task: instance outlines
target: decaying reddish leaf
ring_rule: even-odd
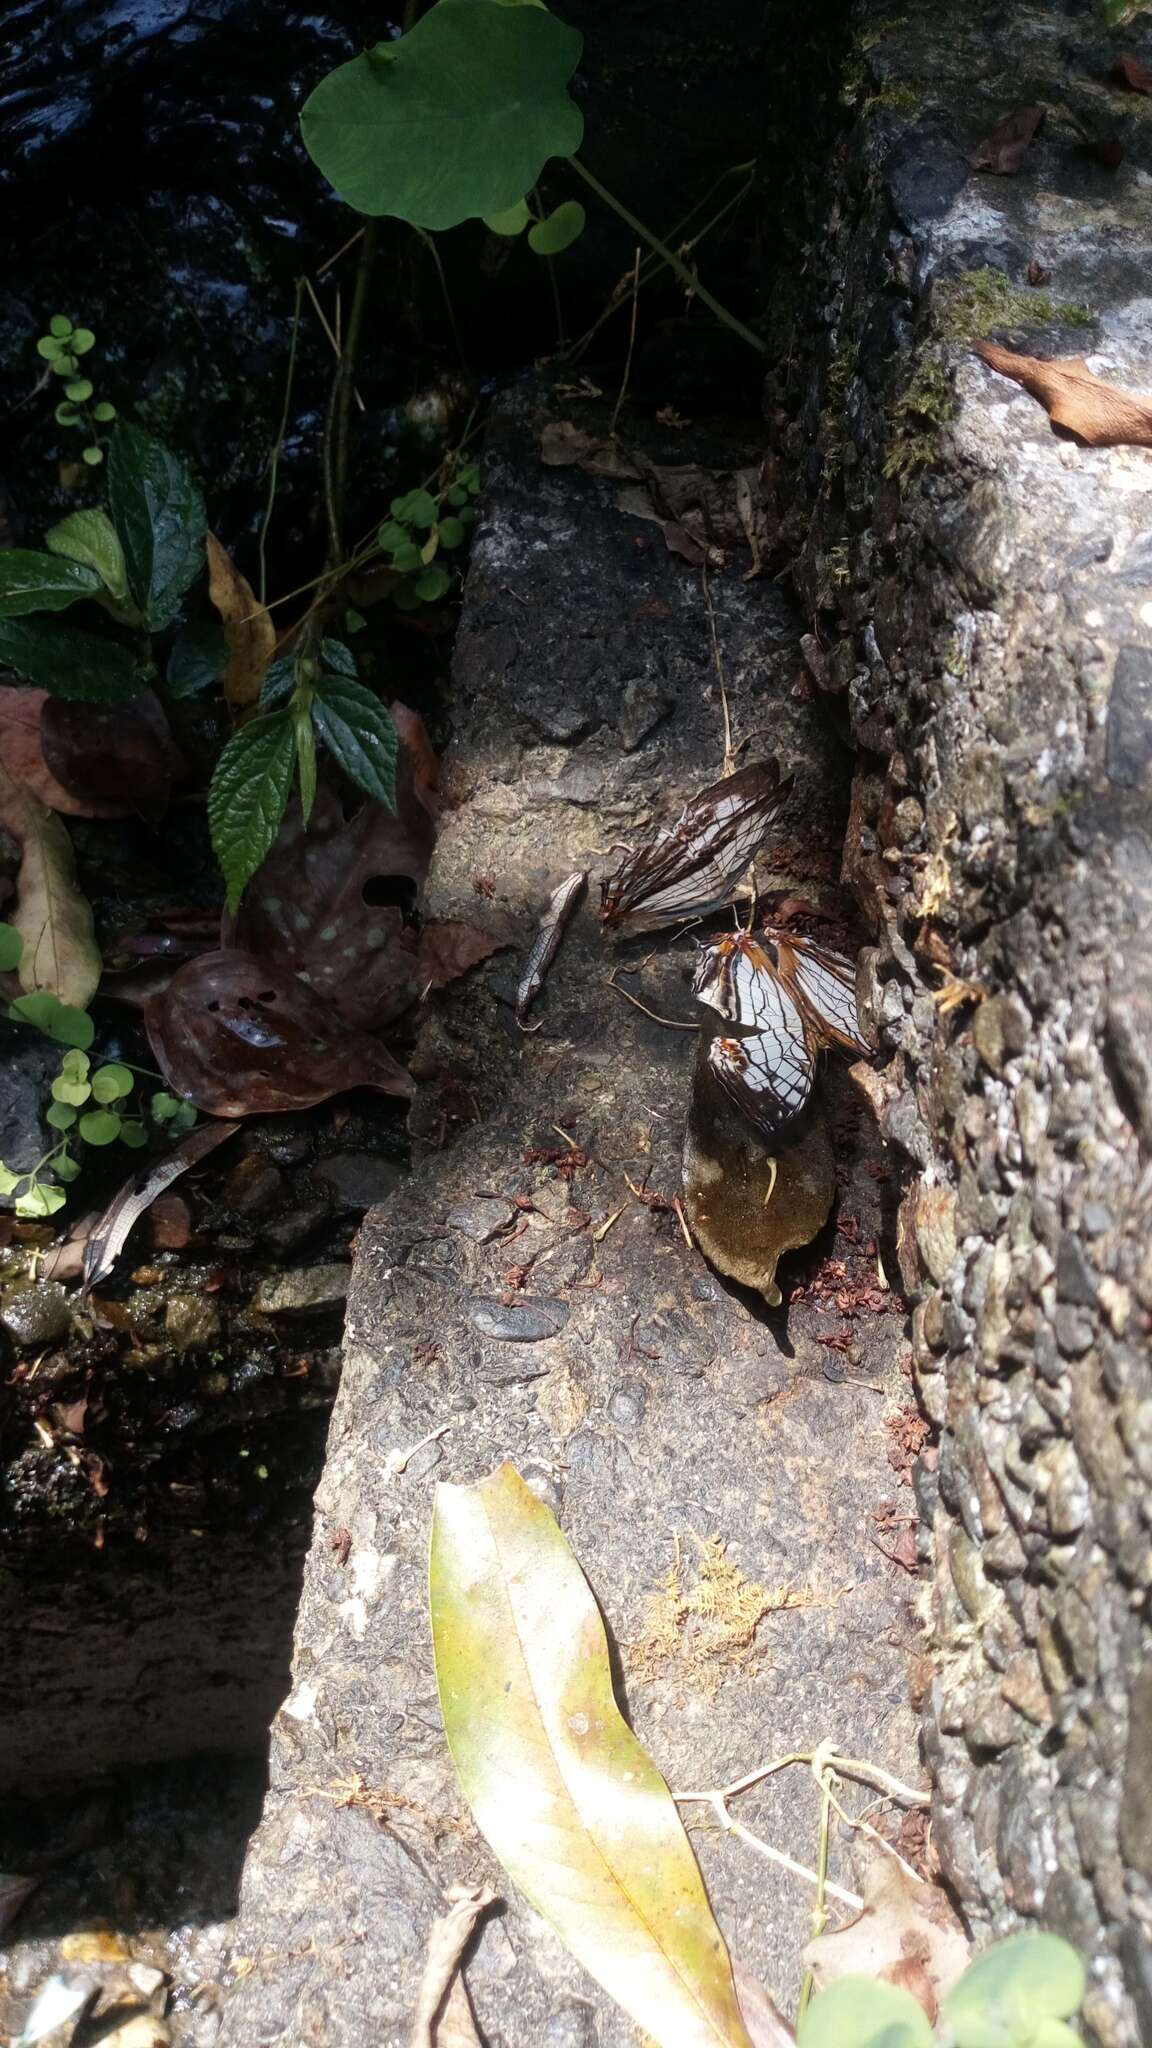
[[[110,706],[50,696],[41,709],[40,738],[46,768],[63,788],[85,804],[116,807],[104,815],[136,814],[156,821],[168,805],[173,781],[187,775],[187,763],[173,740],[162,705],[152,691],[145,691],[129,702]]]
[[[1124,53],[1115,61],[1108,76],[1111,81],[1131,91],[1152,97],[1152,67],[1134,55]]]
[[[209,1115],[228,1118],[306,1108],[343,1091],[364,1086],[399,1097],[413,1094],[412,1079],[375,1038],[349,1028],[330,1002],[304,985],[292,972],[242,951],[218,951],[186,964],[145,1007],[145,1022],[152,1050],[172,1090]]]
[[[276,632],[269,611],[259,606],[252,590],[214,534],[206,535],[210,598],[220,617],[230,656],[221,679],[224,695],[238,721],[251,714],[258,700],[264,677],[275,652]]]
[[[932,2021],[938,2006],[966,1967],[969,1945],[947,1897],[940,1888],[917,1879],[889,1854],[877,1847],[871,1851],[862,1885],[865,1906],[856,1919],[832,1934],[823,1934],[809,1942],[803,1953],[803,1964],[812,1971],[818,1990],[845,1975],[862,1975],[899,1984],[921,2003]]]
[[[977,146],[970,160],[973,169],[983,169],[1004,175],[1016,175],[1022,167],[1024,156],[1044,117],[1045,109],[1040,105],[1025,105],[1014,109],[1002,118]]]
[[[294,801],[274,847],[246,894],[232,933],[235,943],[291,972],[325,999],[329,1016],[357,1030],[375,1030],[394,1020],[416,999],[421,987],[416,913],[436,838],[428,776],[434,761],[420,721],[409,712],[398,760],[396,813],[364,797],[349,784],[323,773],[307,830]]]
[[[28,687],[0,686],[0,755],[12,776],[51,810],[64,815],[107,818],[126,816],[129,807],[122,803],[104,802],[82,798],[56,778],[46,763],[41,738],[41,716],[43,709],[51,700],[48,692]]]
[[[1014,353],[988,341],[975,343],[976,352],[991,369],[1019,383],[1045,407],[1054,426],[1064,429],[1088,446],[1105,447],[1124,445],[1152,446],[1152,398],[1133,396],[1096,377],[1083,360],[1074,358],[1048,361]]]
[[[511,935],[485,931],[457,919],[429,920],[421,932],[417,957],[417,973],[421,990],[442,988],[465,974],[472,968],[513,943]]]

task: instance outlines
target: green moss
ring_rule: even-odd
[[[934,459],[939,431],[955,417],[954,367],[947,350],[969,344],[996,329],[1017,329],[1055,324],[1083,327],[1096,317],[1088,306],[1073,302],[1055,302],[1044,292],[1013,286],[1003,272],[988,267],[941,280],[932,294],[928,334],[912,375],[891,410],[892,439],[884,461],[884,475],[903,483]]]
[[[879,111],[913,114],[917,113],[923,105],[923,96],[907,83],[891,83],[862,101],[858,110],[863,116]]]

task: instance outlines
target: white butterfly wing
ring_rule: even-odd
[[[714,1073],[736,1104],[763,1131],[772,1136],[801,1111],[812,1087],[814,1056],[806,1038],[802,1013],[786,989],[772,975],[760,974],[755,977],[756,1028],[739,1039],[715,1038],[708,1059]]]
[[[833,1035],[864,1053],[869,1050],[861,1031],[855,993],[855,973],[852,964],[839,956],[820,953],[814,950],[797,948],[795,974],[800,991],[816,1014],[827,1026]]]

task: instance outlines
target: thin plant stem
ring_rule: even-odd
[[[295,369],[304,284],[304,279],[297,279],[290,345],[282,409],[275,442],[270,456],[268,493],[258,538],[259,576],[259,595],[261,606],[265,605],[267,588],[266,545],[277,489],[279,461],[286,437]]]
[[[627,291],[622,278],[591,327],[568,349],[568,361],[577,361],[582,357],[601,328],[626,301]],[[751,187],[752,179],[750,174],[738,192],[690,237],[680,243],[681,251],[692,251],[745,199]],[[665,267],[662,258],[649,254],[642,265],[640,284],[648,283]],[[681,234],[702,202],[698,203],[673,231],[673,235]],[[712,186],[707,197],[717,187]]]
[[[732,772],[734,761],[730,713],[716,623],[714,606],[708,579],[707,562],[701,563],[701,580],[709,628],[711,648],[721,699],[724,734],[724,755],[723,772],[726,777]]]
[[[831,1810],[833,1805],[831,1787],[832,1774],[825,1763],[820,1773],[822,1800],[818,1854],[816,1895],[810,1920],[810,1937],[815,1938],[824,1932],[828,1922],[826,1899],[829,1887],[828,1870]],[[811,1968],[806,1968],[802,1980],[797,2011],[797,2022],[803,2017],[811,1998],[814,1987],[814,1977]]]
[[[766,355],[768,351],[765,342],[719,302],[680,258],[639,221],[614,195],[609,192],[577,157],[569,157],[568,162],[599,198],[615,212],[635,234],[659,255],[692,294],[700,299],[724,325],[737,334],[759,354]]]
[[[641,248],[637,244],[633,271],[630,328],[626,355],[621,383],[610,425],[610,436],[615,439],[619,417],[626,397],[632,364],[636,337],[641,256]]]
[[[360,247],[353,298],[346,334],[333,384],[325,446],[325,491],[330,540],[329,569],[334,572],[340,568],[343,552],[341,533],[343,499],[347,477],[353,377],[366,306],[368,287],[375,253],[378,225],[374,219],[366,223]]]
[[[310,278],[306,277],[303,282],[306,291],[328,342],[338,359],[341,355],[341,345],[315,291]],[[358,409],[362,412],[365,410],[363,398],[356,391],[355,398]]]
[[[316,270],[316,278],[323,277],[340,259],[349,250],[359,242],[364,232],[363,227],[354,234]]]
[[[434,236],[422,228],[417,228],[416,232],[426,248],[435,267],[461,369],[468,372],[468,365],[446,277]]]

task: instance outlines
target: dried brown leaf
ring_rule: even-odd
[[[61,786],[87,805],[112,806],[109,816],[134,812],[155,822],[167,807],[173,781],[188,774],[187,762],[174,742],[164,710],[153,691],[144,691],[128,703],[110,706],[50,697],[41,712],[40,735],[45,764]]]
[[[30,687],[0,686],[0,754],[10,774],[50,809],[64,815],[108,818],[126,816],[129,808],[125,804],[82,799],[61,783],[47,766],[41,742],[41,713],[50,700],[48,692]]]
[[[969,162],[973,169],[983,169],[1004,175],[1016,175],[1022,167],[1024,156],[1044,117],[1045,109],[1042,105],[1024,105],[1016,108],[1003,117],[977,146]]]
[[[186,964],[145,1008],[145,1024],[154,1054],[173,1091],[209,1115],[228,1118],[306,1108],[348,1089],[368,1087],[387,1094],[409,1097],[413,1091],[412,1079],[375,1038],[348,1029],[330,1003],[302,983],[294,974],[243,951],[218,951]]]
[[[574,422],[561,420],[547,423],[540,434],[541,461],[550,466],[577,466],[592,474],[623,478],[636,477],[640,472],[630,452],[622,447],[615,438],[579,427]]]
[[[417,977],[422,989],[439,989],[466,974],[475,966],[512,943],[512,937],[482,930],[458,919],[429,920],[421,932],[417,960]]]
[[[809,1942],[803,1953],[804,1965],[812,1971],[818,1990],[844,1975],[857,1974],[900,1984],[921,2003],[932,2021],[939,2004],[968,1965],[969,1944],[943,1891],[916,1878],[887,1851],[873,1847],[861,1886],[865,1904],[857,1918],[835,1933],[822,1935]]]
[[[461,1958],[479,1918],[497,1898],[491,1886],[485,1883],[474,1887],[452,1886],[446,1895],[448,1911],[434,1921],[430,1933],[408,2048],[480,2048],[480,2041],[462,1979]]]
[[[19,844],[21,852],[17,902],[8,919],[22,936],[24,949],[18,970],[20,985],[25,992],[44,990],[54,993],[64,1002],[84,1009],[91,1000],[100,980],[101,958],[95,940],[91,908],[75,884],[73,847],[61,820],[0,764],[0,824]]]
[[[1114,63],[1109,74],[1111,81],[1129,90],[1145,96],[1152,96],[1152,66],[1132,54],[1123,54]]]
[[[759,1981],[737,1961],[733,1960],[733,1976],[742,2017],[753,2048],[794,2048],[795,2032]]]
[[[230,656],[221,679],[224,695],[239,723],[250,714],[258,701],[264,677],[276,650],[276,632],[269,612],[258,605],[254,593],[217,538],[211,532],[207,536],[210,598],[220,617]]]
[[[976,352],[992,370],[1019,383],[1045,407],[1054,426],[1073,434],[1086,446],[1105,447],[1125,445],[1152,446],[1152,398],[1134,396],[1098,378],[1081,358],[1048,361],[1014,353],[985,340],[975,345]]]

